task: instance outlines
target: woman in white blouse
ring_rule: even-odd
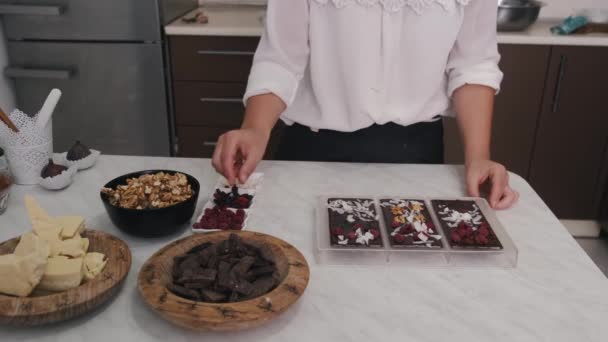
[[[231,182],[246,180],[263,156],[272,129],[280,117],[288,125],[278,154],[281,159],[365,162],[441,163],[443,152],[441,116],[456,114],[465,150],[467,188],[470,196],[479,196],[480,185],[489,180],[491,184],[490,203],[496,209],[508,208],[517,200],[518,194],[509,187],[507,171],[503,166],[490,160],[490,137],[494,96],[503,77],[497,65],[500,58],[497,50],[496,31],[497,2],[493,0],[269,0],[265,31],[255,56],[245,97],[246,113],[241,129],[229,132],[220,137],[213,158],[213,166]]]

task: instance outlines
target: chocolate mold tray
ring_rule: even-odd
[[[513,268],[517,266],[518,251],[512,240],[485,199],[465,197],[452,197],[430,198],[426,196],[417,196],[413,195],[397,196],[334,195],[319,195],[316,210],[316,229],[314,229],[315,255],[317,263],[332,265],[381,265],[423,267],[450,267]],[[362,198],[373,199],[380,224],[381,236],[383,240],[383,247],[378,248],[362,247],[331,246],[328,206],[329,198]],[[489,249],[455,249],[450,246],[448,234],[444,230],[432,205],[431,200],[447,200],[474,201],[498,238],[502,246],[501,250]],[[388,228],[379,202],[384,199],[415,199],[423,201],[430,214],[435,229],[442,237],[442,246],[438,248],[409,248],[401,246],[392,247],[389,240],[392,229]]]

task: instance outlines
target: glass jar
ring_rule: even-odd
[[[4,154],[4,152],[0,147],[0,214],[5,213],[8,203],[8,198],[10,193],[10,189],[12,185],[12,178],[9,169],[7,160]]]

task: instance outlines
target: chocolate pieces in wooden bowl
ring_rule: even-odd
[[[209,331],[228,331],[252,328],[269,321],[283,312],[300,297],[308,284],[309,270],[306,260],[296,248],[281,240],[265,234],[244,231],[242,232],[215,232],[202,235],[195,235],[176,241],[161,249],[145,263],[139,274],[138,285],[140,293],[148,304],[166,319],[180,326],[196,330]]]

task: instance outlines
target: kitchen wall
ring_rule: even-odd
[[[8,59],[6,51],[6,45],[5,38],[3,32],[2,26],[2,22],[0,20],[0,107],[6,112],[12,111],[15,107],[15,102],[12,85],[9,79],[4,77],[1,72],[5,67],[8,63]]]
[[[576,12],[577,9],[584,8],[604,8],[608,9],[608,0],[540,0],[548,4],[541,12],[541,17],[548,18],[563,18]],[[199,0],[201,3],[210,2],[233,4],[265,4],[268,0]]]
[[[564,18],[568,16],[576,13],[578,9],[585,8],[599,8],[608,9],[608,0],[540,0],[548,5],[541,10],[541,16],[547,18]]]

